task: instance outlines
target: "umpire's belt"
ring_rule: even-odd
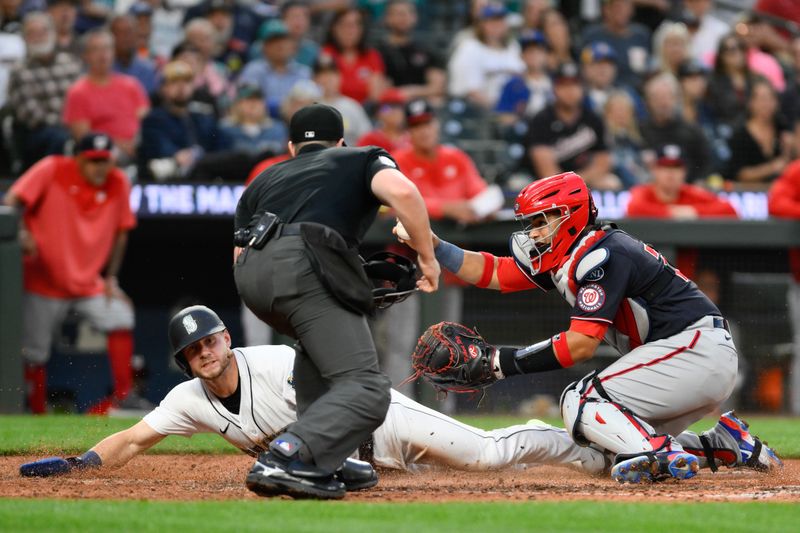
[[[276,237],[287,236],[302,236],[302,229],[300,223],[293,223],[291,224],[281,224],[277,232]]]

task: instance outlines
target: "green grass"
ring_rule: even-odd
[[[0,455],[37,454],[69,454],[82,453],[106,436],[133,425],[137,419],[68,415],[37,416],[0,416]],[[800,418],[752,416],[747,418],[754,433],[766,440],[785,458],[800,458]],[[150,453],[212,453],[217,454],[240,453],[217,435],[203,434],[188,439],[180,437],[169,437],[153,448]],[[480,417],[458,417],[466,423],[486,429],[491,429],[525,422],[524,418],[508,416]],[[709,428],[716,420],[707,419],[693,425],[691,429],[699,432]],[[560,420],[549,419],[549,423],[559,426],[563,425]]]
[[[717,531],[749,532],[793,531],[800,514],[796,505],[775,503],[631,504],[586,502],[468,503],[429,504],[261,501],[192,502],[13,500],[0,500],[0,531],[19,531],[223,531],[353,532],[470,533],[530,531],[619,532],[679,531],[683,533]]]

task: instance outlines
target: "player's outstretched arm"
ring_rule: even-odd
[[[81,456],[77,457],[51,457],[20,465],[20,475],[30,477],[45,477],[68,473],[73,470],[104,467],[118,467],[125,464],[136,455],[148,449],[166,437],[156,432],[144,421],[140,421],[131,428],[118,432],[106,438]]]
[[[130,428],[116,433],[102,440],[90,450],[95,452],[100,458],[104,467],[121,467],[138,454],[147,450],[162,440],[166,437],[152,429],[143,419]]]
[[[489,254],[462,249],[441,239],[431,231],[430,237],[436,258],[442,267],[456,275],[463,281],[480,287],[501,290],[501,285],[497,274],[498,264],[497,258]],[[392,231],[399,241],[415,248],[415,241],[411,238],[402,221],[399,221]]]

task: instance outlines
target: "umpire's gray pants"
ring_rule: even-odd
[[[233,271],[237,288],[245,304],[260,318],[280,331],[292,334],[302,345],[295,358],[294,375],[298,420],[286,429],[305,441],[318,467],[333,472],[384,421],[390,401],[390,381],[379,369],[377,356],[366,318],[345,309],[324,287],[313,270],[305,252],[303,239],[298,236],[284,236],[270,241],[262,250],[247,249],[241,254]]]

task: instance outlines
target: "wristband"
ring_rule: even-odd
[[[434,250],[435,257],[441,266],[453,273],[457,273],[462,267],[464,259],[464,250],[446,241],[440,239],[440,242]]]
[[[491,283],[494,272],[495,256],[486,252],[480,252],[484,259],[484,265],[482,274],[480,279],[475,285],[480,288],[487,288]]]
[[[565,333],[560,333],[552,337],[552,340],[553,351],[557,360],[563,368],[567,368],[573,366],[574,362],[570,352]]]
[[[89,450],[79,457],[79,464],[76,468],[96,468],[102,466],[102,461],[99,455],[93,450]]]

